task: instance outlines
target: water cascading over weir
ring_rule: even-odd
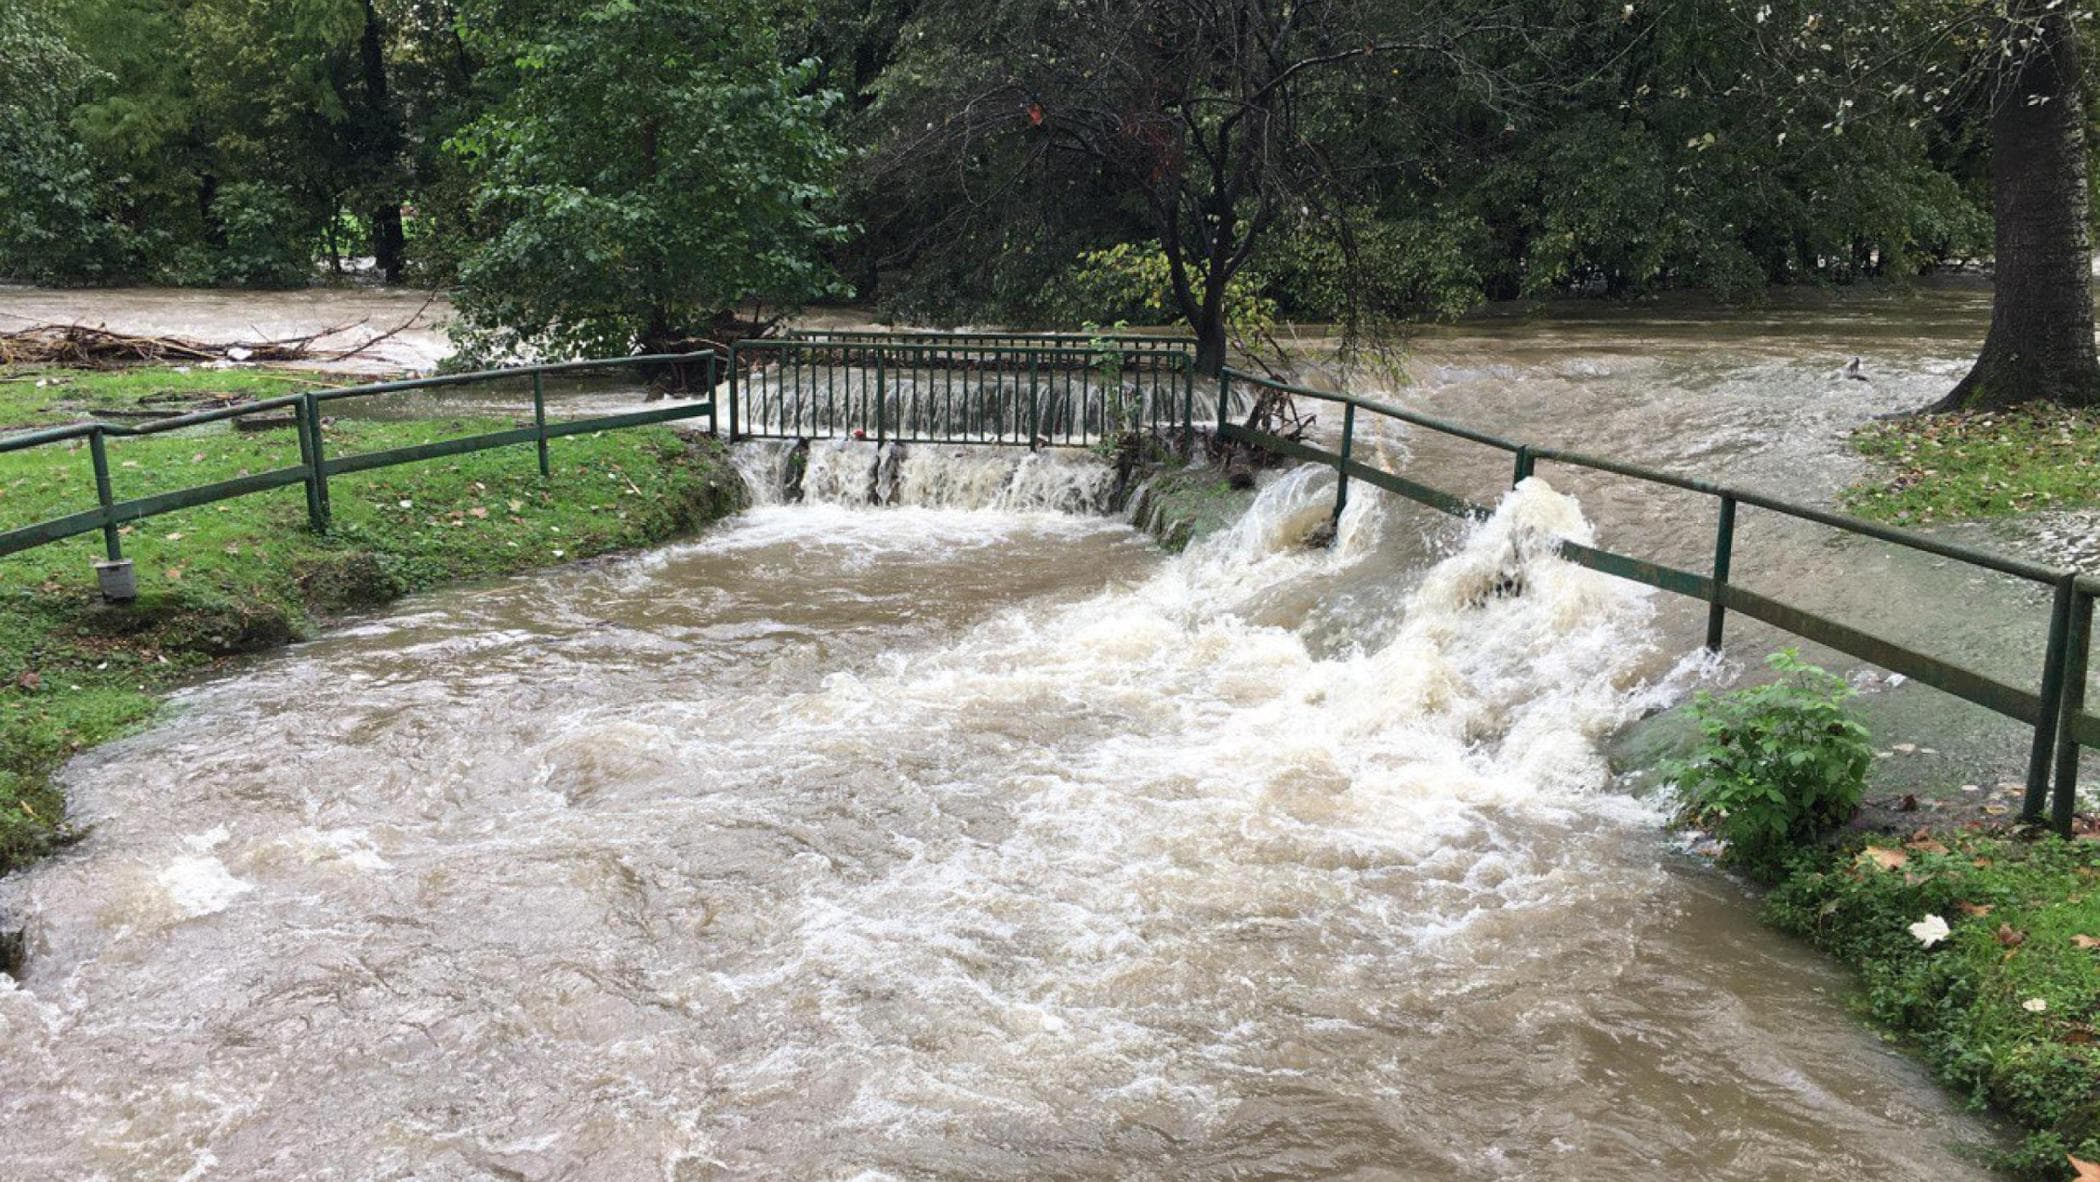
[[[1192,452],[1197,440],[1197,380],[1187,339],[1143,334],[1047,334],[832,332],[739,342],[729,358],[725,421],[738,449],[736,462],[756,504],[812,502],[1098,514],[1121,508],[1147,458]],[[1209,412],[1216,395],[1208,389],[1199,405]]]

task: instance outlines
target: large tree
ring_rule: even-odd
[[[463,14],[470,44],[505,73],[499,102],[451,141],[479,185],[476,214],[482,239],[462,261],[457,304],[469,353],[602,354],[662,350],[707,335],[717,316],[742,301],[793,302],[824,291],[827,277],[816,248],[840,233],[826,214],[838,152],[821,119],[831,97],[810,87],[812,68],[781,63],[767,6],[754,0],[607,0],[580,6],[555,0],[475,0]]]
[[[1517,5],[1317,0],[1017,0],[991,8],[961,0],[936,0],[917,9],[876,107],[890,130],[872,164],[878,187],[960,183],[971,193],[918,235],[914,263],[946,243],[983,240],[956,228],[1001,223],[1008,204],[1026,205],[1052,221],[1120,216],[1145,230],[1164,253],[1171,299],[1197,334],[1199,365],[1213,369],[1225,358],[1227,292],[1284,223],[1329,232],[1343,262],[1355,257],[1348,215],[1357,202],[1355,161],[1336,161],[1328,150],[1329,134],[1385,105],[1374,97],[1398,76],[1415,85],[1469,88],[1486,104],[1496,101],[1506,80],[1475,46],[1518,31]],[[1091,202],[1043,206],[1033,199],[1046,188]]]
[[[2088,116],[2081,24],[2090,20],[2090,9],[2058,0],[2006,0],[1985,48],[1995,240],[1992,318],[1986,340],[1972,370],[1934,410],[1993,409],[2040,398],[2081,407],[2100,403],[2100,356],[2096,358],[2089,200]]]

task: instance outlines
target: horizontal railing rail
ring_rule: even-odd
[[[1009,347],[1062,346],[1115,349],[1126,352],[1151,351],[1194,353],[1194,337],[1171,333],[1148,333],[1119,330],[1101,331],[1024,332],[985,330],[895,329],[836,329],[810,328],[792,330],[784,335],[787,340],[824,340],[842,343],[916,342],[968,348],[972,346]]]
[[[2092,619],[2100,582],[2069,570],[1864,520],[1748,490],[1557,447],[1523,442],[1356,395],[1314,390],[1228,368],[1221,373],[1217,412],[1220,436],[1337,470],[1333,517],[1338,521],[1348,501],[1351,482],[1369,484],[1450,515],[1484,518],[1489,510],[1456,494],[1358,461],[1354,446],[1359,413],[1372,414],[1508,453],[1513,459],[1513,484],[1533,475],[1541,462],[1559,463],[1712,497],[1718,502],[1714,540],[1707,571],[1691,571],[1563,539],[1561,555],[1586,567],[1708,603],[1706,646],[1717,651],[1722,646],[1727,612],[1733,611],[1908,677],[2033,728],[2022,819],[2049,824],[2068,833],[2075,809],[2080,747],[2100,745],[2100,718],[2084,709]],[[1738,507],[1750,506],[2027,581],[2051,590],[2050,620],[2037,688],[2026,689],[1907,646],[1895,640],[1759,594],[1730,581]],[[1227,411],[1234,383],[1343,407],[1338,452],[1229,421]]]
[[[965,443],[1041,446],[1092,446],[1144,428],[1189,450],[1194,442],[1194,357],[1183,349],[1126,352],[1117,346],[960,344],[911,336],[847,341],[826,335],[745,339],[731,347],[727,420],[733,438],[809,438],[850,436],[880,442]]]
[[[94,508],[0,532],[0,557],[100,529],[108,561],[122,561],[121,527],[137,520],[295,484],[305,485],[309,523],[316,532],[327,532],[331,516],[329,479],[334,476],[500,447],[535,444],[541,476],[551,474],[548,440],[568,435],[703,417],[716,429],[714,397],[722,359],[711,351],[542,364],[306,391],[139,423],[84,422],[0,436],[0,454],[86,440],[98,498]],[[128,499],[117,498],[107,450],[108,439],[152,436],[290,408],[299,454],[298,463],[217,482]],[[437,388],[526,380],[532,385],[533,425],[331,458],[327,453],[321,408],[329,403]],[[680,401],[666,406],[550,422],[546,416],[546,376],[592,370],[697,366],[705,400]]]

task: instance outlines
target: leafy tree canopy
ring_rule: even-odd
[[[567,355],[667,348],[706,333],[714,316],[742,300],[802,300],[832,289],[818,247],[843,235],[827,212],[840,153],[823,121],[833,94],[807,91],[814,66],[782,64],[764,7],[750,0],[610,0],[581,7],[529,0],[478,0],[467,8],[463,25],[471,48],[510,72],[505,97],[450,141],[479,184],[476,216],[486,239],[462,261],[458,305],[470,351]]]

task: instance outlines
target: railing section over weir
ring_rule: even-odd
[[[1009,334],[854,334],[747,339],[732,346],[729,367],[728,415],[732,437],[793,438],[851,437],[873,441],[1091,447],[1139,429],[1191,449],[1195,438],[1195,373],[1187,342],[1155,337],[1051,337],[1034,342]]]
[[[0,437],[0,455],[48,447],[88,453],[97,503],[77,512],[0,531],[0,557],[100,530],[108,559],[122,559],[121,527],[141,519],[295,485],[303,487],[310,527],[328,531],[332,477],[494,448],[533,445],[542,477],[549,475],[549,441],[568,435],[704,418],[711,433],[735,439],[842,436],[881,441],[1089,447],[1141,429],[1193,451],[1199,405],[1190,341],[1147,334],[1053,334],[848,331],[739,341],[727,351],[590,360],[314,390],[137,424],[91,421]],[[2082,748],[2100,745],[2100,718],[2086,708],[2093,614],[2100,581],[2074,570],[2036,563],[1746,490],[1561,448],[1513,440],[1357,395],[1314,390],[1227,368],[1200,401],[1217,436],[1337,471],[1333,513],[1339,517],[1357,483],[1374,487],[1457,517],[1482,517],[1488,508],[1417,479],[1364,463],[1354,454],[1359,420],[1373,415],[1508,454],[1516,482],[1547,464],[1567,465],[1706,496],[1715,502],[1713,543],[1705,570],[1687,570],[1564,540],[1560,552],[1574,563],[1709,604],[1706,645],[1719,649],[1731,611],[1933,687],[2032,728],[2022,819],[2070,831]],[[1741,507],[1760,509],[1943,558],[2048,589],[2051,605],[2041,668],[2032,685],[2017,685],[1737,585],[1729,577]],[[521,380],[532,384],[530,425],[363,453],[328,455],[322,410],[330,405],[406,392]],[[121,498],[109,457],[110,441],[190,430],[275,411],[288,411],[297,454],[278,467],[200,486]],[[547,376],[610,368],[679,373],[704,395],[610,414],[550,421],[544,388]],[[1235,392],[1267,392],[1341,407],[1338,451],[1231,421]]]

